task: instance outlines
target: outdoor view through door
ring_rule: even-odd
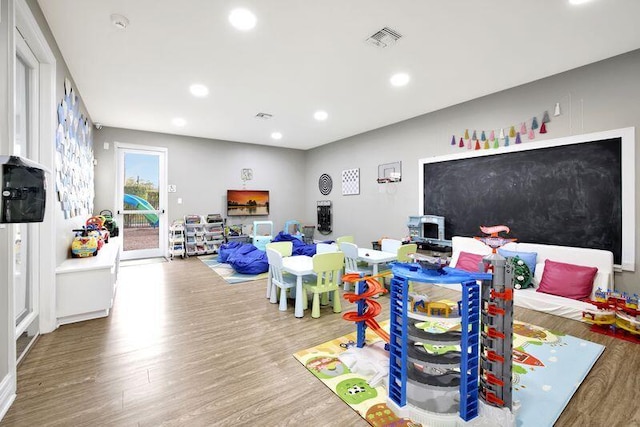
[[[119,151],[119,161],[120,179],[118,199],[121,204],[120,214],[121,228],[123,243],[123,259],[157,257],[165,255],[166,241],[165,199],[166,195],[165,161],[166,149],[139,149],[127,148],[121,144],[117,147]]]

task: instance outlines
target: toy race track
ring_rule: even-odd
[[[364,302],[364,307],[363,314],[359,315],[358,312],[348,312],[343,314],[343,319],[353,322],[365,322],[366,325],[386,342],[388,343],[390,339],[389,334],[383,330],[375,319],[380,313],[382,309],[381,305],[376,301],[372,299],[375,296],[387,292],[376,279],[372,277],[364,279],[367,286],[366,291],[360,294],[350,292],[344,293],[343,297],[351,303]],[[362,280],[359,274],[352,273],[343,276],[343,282],[358,282]]]

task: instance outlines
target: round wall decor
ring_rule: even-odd
[[[332,189],[332,181],[331,177],[327,174],[322,174],[319,179],[319,184],[318,182],[319,190],[322,195],[329,195]]]

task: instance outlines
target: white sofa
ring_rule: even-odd
[[[546,258],[554,261],[599,268],[594,280],[591,296],[593,300],[595,289],[613,289],[613,255],[610,251],[539,244],[511,242],[502,247],[507,250],[519,252],[533,252],[537,253],[535,273],[533,280],[534,288],[514,290],[514,305],[551,314],[575,320],[581,320],[583,310],[594,309],[593,305],[580,301],[535,291],[542,277]],[[450,266],[455,267],[461,251],[485,255],[491,253],[491,249],[480,241],[472,238],[455,236],[452,240],[452,257]]]

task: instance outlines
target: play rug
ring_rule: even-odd
[[[254,275],[244,274],[237,273],[228,263],[220,263],[217,261],[218,255],[207,255],[198,257],[201,261],[230,284],[237,284],[250,281],[265,279],[269,276],[267,272]]]
[[[552,426],[559,416],[604,349],[604,346],[521,322],[514,322],[514,343],[513,384],[513,399],[521,404],[516,418],[518,427]],[[294,354],[295,358],[373,426],[388,426],[400,420],[386,406],[387,394],[383,384],[374,388],[367,384],[368,378],[353,373],[338,359],[338,355],[346,351],[357,340],[355,332]],[[383,354],[383,343],[379,337],[367,330],[366,341],[373,363]],[[438,322],[430,322],[425,329],[435,332],[449,329],[450,325]],[[381,324],[386,331],[389,326],[387,320]]]

